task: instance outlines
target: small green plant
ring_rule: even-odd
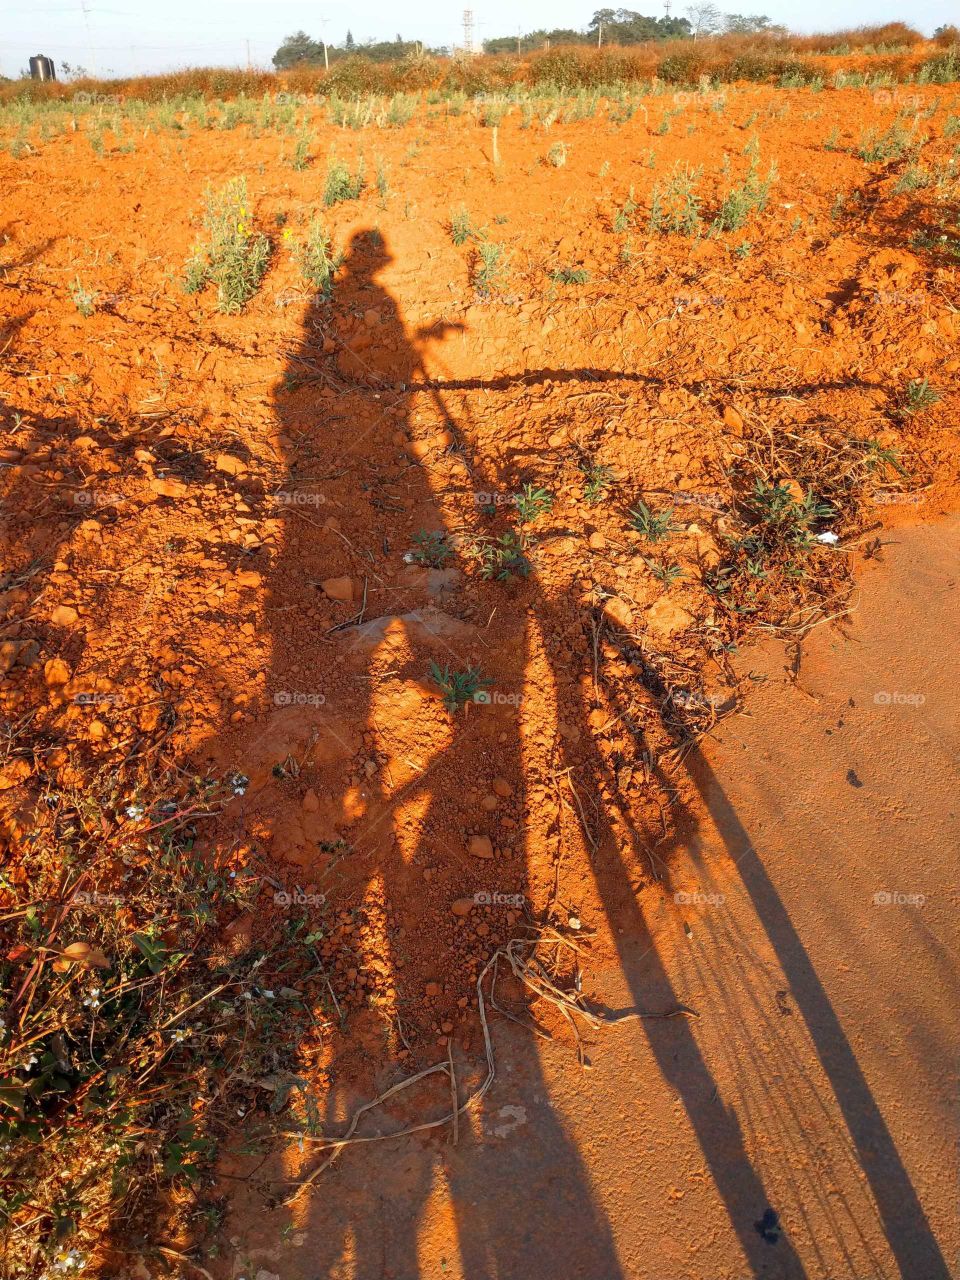
[[[933,185],[934,177],[929,171],[917,165],[909,165],[900,176],[893,188],[894,194],[901,194],[923,189]]]
[[[359,199],[365,186],[364,165],[362,155],[359,160],[355,175],[351,175],[349,168],[341,161],[332,158],[327,171],[324,192],[324,204],[329,207],[338,203]]]
[[[503,286],[507,271],[505,252],[502,245],[487,240],[478,244],[474,266],[473,277],[475,288],[482,297],[489,297]]]
[[[224,313],[239,313],[258,290],[269,261],[271,246],[267,236],[253,229],[245,178],[231,179],[219,193],[207,189],[204,226],[208,234],[207,242],[195,244],[187,264],[184,286],[186,292],[195,294],[211,282],[217,287],[218,307]]]
[[[479,241],[484,238],[482,230],[473,224],[465,205],[451,215],[450,228],[451,238],[455,246],[461,246],[471,240]]]
[[[71,297],[81,315],[88,319],[96,309],[96,303],[99,296],[97,292],[88,290],[83,286],[78,276],[70,286]]]
[[[590,461],[580,465],[584,476],[584,500],[591,505],[597,505],[605,499],[609,490],[613,486],[615,478],[611,467]]]
[[[549,271],[549,277],[554,283],[580,285],[589,281],[590,273],[583,268],[561,267]]]
[[[857,153],[860,158],[869,163],[884,162],[900,158],[911,145],[911,138],[898,123],[893,125],[884,134],[874,130],[867,130],[861,137]]]
[[[535,487],[531,484],[526,484],[520,492],[514,495],[514,503],[521,523],[532,523],[542,514],[547,513],[552,509],[554,498],[550,492],[544,489]]]
[[[633,187],[631,187],[627,198],[614,215],[612,225],[615,233],[622,234],[630,229],[638,207],[634,197]]]
[[[745,503],[748,514],[759,532],[754,540],[759,554],[779,544],[807,546],[813,542],[813,525],[818,521],[827,519],[836,514],[832,505],[818,501],[808,488],[800,499],[783,483],[757,479]]]
[[[699,172],[678,164],[670,178],[654,184],[651,196],[649,227],[651,233],[697,236],[701,226],[700,204],[696,189]]]
[[[335,273],[342,259],[340,255],[333,255],[331,248],[331,241],[322,220],[318,215],[310,222],[305,240],[294,250],[295,257],[303,277],[318,290],[324,299],[329,299],[332,294]],[[284,232],[284,236],[288,236],[290,232]]]
[[[669,587],[681,577],[683,572],[682,567],[674,562],[659,563],[647,557],[642,557],[645,563],[655,578],[664,585]]]
[[[770,189],[777,176],[776,166],[772,164],[765,179],[759,179],[756,157],[754,158],[747,176],[743,183],[733,188],[724,199],[713,224],[713,230],[718,233],[741,229],[753,212],[762,212],[768,201]]]
[[[476,695],[493,685],[493,681],[483,677],[479,668],[471,666],[465,671],[452,671],[447,663],[442,669],[435,661],[430,663],[430,677],[441,690],[444,704],[448,711],[455,712],[469,702],[477,699]]]
[[[842,149],[839,143],[840,133],[838,126],[834,126],[831,130],[824,142],[824,149],[829,152],[836,152]]]
[[[291,163],[293,169],[298,172],[306,169],[310,162],[310,153],[314,140],[314,136],[305,129],[298,137],[295,145]]]
[[[925,376],[921,379],[915,379],[908,382],[903,390],[900,407],[898,411],[900,416],[914,416],[938,403],[941,398],[940,394],[929,382]]]
[[[547,153],[547,160],[550,165],[556,168],[562,167],[566,164],[568,156],[568,150],[566,144],[562,142],[555,142],[549,149]]]
[[[512,532],[508,532],[495,539],[487,538],[478,538],[467,550],[468,556],[477,562],[481,576],[484,580],[506,582],[516,578],[527,578],[532,570],[532,565],[526,555],[525,543],[522,537]]]
[[[382,201],[386,201],[390,193],[387,164],[379,155],[376,159],[376,184],[378,193]]]
[[[670,533],[675,531],[675,527],[672,522],[673,508],[669,508],[665,512],[654,513],[643,501],[639,501],[636,507],[629,510],[630,524],[631,528],[642,535],[648,542],[655,543],[662,541],[668,537]]]
[[[415,546],[405,557],[409,562],[432,568],[441,568],[454,553],[444,531],[428,531],[422,530],[415,534],[413,539]]]

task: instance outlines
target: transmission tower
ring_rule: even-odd
[[[464,51],[468,56],[476,53],[474,38],[474,14],[472,9],[464,9],[463,14]]]

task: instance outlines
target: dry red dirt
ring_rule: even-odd
[[[592,964],[613,956],[609,919],[652,877],[690,785],[682,765],[687,742],[740,697],[728,654],[749,623],[783,619],[784,589],[756,615],[730,612],[709,585],[738,526],[736,477],[762,473],[802,494],[850,437],[896,452],[907,473],[858,471],[830,528],[839,540],[810,548],[792,626],[844,610],[848,564],[866,550],[878,520],[955,503],[958,289],[940,218],[956,205],[956,187],[894,191],[908,161],[868,164],[854,154],[863,131],[889,129],[902,105],[896,93],[742,89],[644,99],[627,123],[598,118],[522,130],[516,111],[500,125],[495,166],[489,130],[435,106],[401,129],[337,130],[314,111],[314,162],[300,173],[281,160],[292,140],[240,130],[137,133],[135,153],[68,134],[17,160],[0,154],[3,206],[0,262],[3,530],[3,717],[36,733],[72,777],[162,740],[163,757],[190,773],[239,780],[236,797],[202,831],[202,845],[259,882],[255,906],[222,923],[226,951],[282,931],[294,894],[323,927],[318,949],[343,1023],[323,1018],[301,1068],[319,1086],[348,1079],[355,1103],[370,1095],[387,1064],[425,1065],[448,1049],[479,1057],[475,980],[493,951],[534,920],[589,934]],[[246,174],[254,221],[277,245],[262,288],[241,316],[219,315],[212,292],[187,297],[180,284],[207,186]],[[647,232],[652,187],[681,163],[699,167],[705,219],[746,171],[755,135],[761,172],[778,165],[767,208],[736,232],[696,239]],[[384,162],[388,187],[325,211],[334,247],[344,254],[330,303],[309,299],[280,229],[297,233],[321,206],[327,155],[332,148],[347,164]],[[552,492],[553,508],[533,521],[530,578],[486,582],[462,550],[435,571],[407,562],[417,531],[447,531],[456,544],[516,525],[514,496],[526,483]],[[505,251],[510,272],[487,298],[471,282],[472,246],[453,246],[448,221],[460,205]],[[950,93],[911,86],[913,123],[929,137],[920,164],[948,164]],[[430,664],[481,668],[492,697],[451,716],[429,676]],[[3,776],[10,857],[28,832],[31,765],[21,759]],[[649,545],[626,517],[639,500],[675,511],[669,547]],[[920,415],[902,413],[904,387],[927,377],[941,397]],[[585,501],[585,467],[608,467],[611,487],[601,503]],[[70,300],[75,279],[100,296],[88,318]],[[668,585],[650,569],[666,557],[683,571]],[[561,267],[590,273],[582,285],[551,280]],[[636,207],[618,232],[613,219],[631,195]],[[545,161],[557,141],[568,149],[563,167]]]

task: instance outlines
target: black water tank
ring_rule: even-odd
[[[32,79],[41,81],[56,80],[55,65],[51,59],[43,55],[36,55],[29,58],[30,75]]]

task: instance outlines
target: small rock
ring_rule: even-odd
[[[485,835],[474,835],[469,838],[468,845],[468,852],[476,857],[484,859],[489,859],[493,858],[493,848],[492,843],[489,837]]]
[[[327,598],[337,601],[347,603],[351,602],[353,598],[353,582],[349,576],[344,576],[323,580],[320,585]]]
[[[239,476],[245,472],[246,467],[243,461],[233,455],[222,453],[217,455],[216,462],[216,466],[218,470],[227,474],[235,476]]]
[[[660,598],[648,611],[646,617],[647,629],[658,636],[669,637],[689,627],[694,621],[693,615],[667,595]]]
[[[236,579],[239,586],[246,588],[256,588],[260,586],[262,581],[262,576],[259,572],[251,570],[242,570],[236,575]]]
[[[179,498],[185,496],[187,492],[187,486],[181,481],[170,478],[158,478],[150,482],[150,489],[159,495],[171,498]]]
[[[594,531],[589,535],[588,544],[591,549],[600,550],[606,548],[606,540],[604,535],[599,531]]]
[[[428,998],[434,998],[440,995],[441,990],[440,985],[436,982],[431,981],[431,982],[426,983],[424,990],[425,994]]]
[[[632,624],[633,615],[630,605],[625,601],[617,597],[612,597],[604,601],[604,614],[615,624],[625,630],[629,630]]]
[[[474,907],[475,903],[473,898],[466,897],[455,900],[450,907],[452,911],[457,916],[464,917],[468,915]]]
[[[729,405],[724,408],[723,415],[724,424],[732,431],[737,434],[742,434],[743,426],[743,420],[739,412],[732,406]]]
[[[497,776],[492,783],[492,789],[499,797],[510,797],[513,793],[513,786],[505,779]]]
[[[70,606],[60,605],[55,609],[51,615],[51,621],[54,625],[63,626],[70,626],[76,623],[78,619],[78,614],[76,609]]]
[[[70,678],[70,670],[62,658],[51,658],[44,664],[44,678],[47,685],[52,687],[66,684]]]

